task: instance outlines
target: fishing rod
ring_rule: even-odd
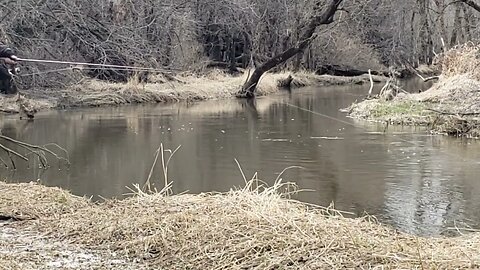
[[[37,59],[19,58],[15,61],[30,63],[56,64],[70,65],[81,66],[93,67],[106,68],[120,69],[124,70],[143,71],[148,71],[164,73],[172,72],[172,70],[166,69],[142,67],[129,66],[121,65],[106,64],[90,63],[82,62],[64,61],[49,60]]]

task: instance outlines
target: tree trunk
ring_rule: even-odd
[[[471,9],[467,9],[467,7],[463,5],[462,9],[464,16],[464,21],[463,19],[464,26],[463,28],[465,32],[465,38],[468,40],[473,40],[474,38],[472,34],[472,30],[471,28],[472,24],[471,23],[471,19],[475,17],[474,16],[472,13]]]
[[[411,45],[413,48],[412,58],[411,59],[412,63],[416,63],[414,65],[416,66],[418,62],[418,56],[417,58],[418,52],[417,44],[418,44],[415,32],[415,24],[416,12],[414,11],[413,10],[410,22],[410,27],[411,41]]]
[[[429,0],[418,0],[419,7],[420,23],[420,31],[419,36],[420,48],[419,63],[424,64],[430,64],[433,58],[433,45],[432,36],[428,19],[429,5]]]
[[[230,37],[229,35],[229,72],[232,74],[238,72],[236,62],[235,38],[232,34]]]
[[[247,32],[243,32],[243,43],[244,41],[243,47],[242,66],[242,68],[247,68],[251,63],[252,54],[251,51],[251,40],[249,35]]]
[[[446,6],[444,2],[444,0],[435,0],[435,3],[439,11],[437,16],[439,23],[439,29],[438,30],[443,41],[442,43],[446,42],[447,38],[447,30],[445,20],[445,12]],[[446,44],[442,44],[442,52],[448,51],[447,50],[447,48],[445,48]]]
[[[260,79],[264,73],[277,66],[285,62],[289,59],[301,52],[302,52],[309,46],[313,39],[316,28],[321,25],[332,23],[335,14],[343,0],[331,0],[324,11],[320,13],[321,6],[323,1],[317,0],[312,15],[309,20],[302,29],[298,30],[302,32],[300,39],[295,46],[286,50],[272,58],[259,67],[255,69],[252,75],[237,94],[237,97],[254,98],[256,88]]]
[[[455,12],[454,25],[452,31],[451,39],[450,42],[450,46],[453,47],[458,44],[459,39],[458,41],[459,34],[461,31],[461,18],[460,13],[461,9],[458,3],[457,2]]]

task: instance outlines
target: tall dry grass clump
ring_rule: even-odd
[[[437,109],[452,115],[474,114],[480,111],[480,107],[479,103],[480,97],[479,93],[480,87],[480,44],[471,42],[455,47],[440,56],[439,63],[442,68],[442,74],[439,81],[428,90],[422,93],[410,96],[415,100],[430,103],[431,106],[438,107]]]
[[[442,75],[445,79],[459,75],[467,74],[471,76],[475,79],[480,81],[480,45],[472,42],[468,42],[468,43],[461,45],[455,47],[446,52],[439,60],[441,65],[442,71]]]

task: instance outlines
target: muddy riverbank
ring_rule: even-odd
[[[125,200],[93,203],[84,198],[74,196],[63,190],[34,184],[0,184],[3,193],[0,197],[0,216],[11,221],[1,224],[0,259],[2,269],[42,269],[65,268],[75,265],[75,269],[87,269],[99,265],[105,268],[119,269],[138,268],[224,269],[255,268],[267,269],[274,268],[365,268],[384,267],[392,269],[419,268],[427,269],[450,268],[475,268],[479,266],[480,234],[474,233],[456,238],[422,238],[403,233],[377,223],[373,217],[350,219],[331,209],[311,206],[288,199],[288,194],[280,193],[287,186],[279,184],[267,189],[255,189],[250,182],[246,188],[224,193],[164,196],[160,194],[147,195],[141,192]],[[51,248],[67,242],[66,249]],[[82,260],[83,256],[95,259]],[[28,241],[34,236],[36,240]]]
[[[233,98],[244,82],[247,75],[239,76],[232,76],[219,72],[212,72],[204,76],[178,76],[173,80],[161,76],[151,79],[149,83],[130,82],[126,83],[109,83],[102,81],[86,79],[75,85],[61,89],[30,89],[22,91],[20,95],[6,96],[0,94],[0,111],[6,113],[35,112],[48,109],[65,109],[77,107],[92,107],[146,103],[161,103],[183,101],[194,101]],[[345,77],[325,75],[317,75],[310,73],[294,73],[290,88],[295,88],[314,85],[321,86],[369,83],[368,75]],[[288,77],[290,73],[277,73],[273,74],[266,74],[261,80],[256,95],[262,96],[278,92],[281,88],[282,81]],[[374,80],[379,83],[385,81],[386,77],[375,76]]]

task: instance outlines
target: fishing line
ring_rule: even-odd
[[[17,77],[24,77],[37,75],[50,74],[48,73],[60,72],[72,70],[72,68],[64,68],[62,69],[58,69],[42,71],[31,73],[15,75]]]
[[[20,74],[15,76],[22,77],[37,75],[40,75],[52,73],[57,72],[70,71],[97,70],[110,70],[113,68],[104,67],[100,67],[96,68],[92,67],[80,67],[82,68],[76,67],[68,67],[70,68],[55,69],[36,72],[25,74]],[[138,70],[126,68],[115,68],[112,70],[119,71],[140,71]]]
[[[300,107],[296,105],[291,104],[287,102],[283,101],[284,104],[290,107],[296,108],[313,114],[316,115],[329,119],[351,126],[356,127],[355,125],[351,123],[334,117],[324,114]]]
[[[157,72],[166,73],[173,71],[173,69],[147,68],[149,67],[140,67],[121,65],[106,64],[92,63],[80,62],[66,61],[48,60],[40,59],[36,59],[18,58],[17,61],[22,62],[31,63],[54,64],[58,64],[78,66],[97,67],[132,70]]]
[[[368,128],[361,127],[350,122],[342,120],[338,118],[331,116],[318,112],[305,108],[289,103],[285,101],[282,101],[282,103],[290,107],[296,108],[306,112],[332,120],[357,128],[361,128],[363,130],[368,132]],[[398,137],[396,137],[400,140],[415,146],[421,146],[411,141]]]
[[[332,120],[336,121],[343,124],[357,128],[359,128],[367,132],[369,131],[367,128],[356,125],[350,122],[345,121],[332,116],[331,116],[318,112],[305,108],[292,104],[286,101],[282,101],[282,103],[290,107],[299,109],[300,110],[322,117]],[[471,158],[468,158],[447,152],[445,150],[439,149],[439,151],[443,152],[443,153],[456,158],[460,158],[464,160],[468,160],[472,162],[476,163],[477,161]],[[405,143],[418,147],[423,147],[423,146],[419,144],[397,136],[395,136],[397,139]],[[266,97],[272,100],[275,100],[268,97]]]
[[[303,108],[299,106],[294,105],[285,101],[283,101],[284,104],[290,107],[296,108],[306,112],[312,113],[312,114],[323,117],[329,119],[348,125],[356,128],[360,128],[365,131],[368,131],[368,129],[363,127],[361,127],[350,122],[345,121],[332,116],[327,115],[322,113],[317,112],[309,109]],[[400,140],[406,143],[408,143],[415,146],[421,147],[422,146],[415,143],[416,142],[409,141],[400,137],[396,137]]]

